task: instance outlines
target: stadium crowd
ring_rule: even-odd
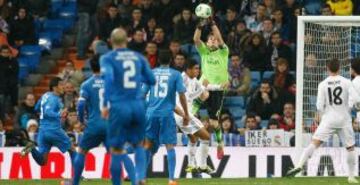
[[[295,128],[296,55],[295,50],[296,43],[297,21],[296,17],[302,14],[313,15],[358,15],[360,11],[360,2],[356,0],[331,0],[327,1],[317,0],[256,0],[252,1],[242,0],[210,0],[214,14],[214,19],[220,30],[225,42],[230,49],[229,64],[229,89],[224,103],[226,108],[220,118],[225,146],[245,146],[245,131],[250,130],[275,129],[282,129],[288,132],[293,132]],[[152,68],[159,66],[159,60],[171,60],[171,67],[184,72],[186,60],[191,59],[197,60],[200,64],[201,59],[193,43],[193,36],[199,20],[194,14],[194,8],[200,3],[209,1],[185,0],[77,0],[77,34],[76,38],[77,58],[86,60],[92,53],[102,54],[109,50],[109,35],[114,28],[121,27],[125,28],[130,36],[128,47],[141,53],[147,58]],[[47,18],[52,4],[50,0],[0,0],[0,139],[0,146],[23,146],[22,140],[25,136],[35,141],[39,117],[35,110],[36,100],[34,94],[28,93],[18,105],[18,88],[20,84],[18,79],[19,65],[17,59],[18,51],[23,45],[32,44],[37,44],[36,23]],[[78,120],[75,106],[77,101],[79,87],[82,81],[91,75],[88,62],[82,70],[76,70],[72,60],[66,62],[66,67],[57,75],[66,81],[63,102],[69,113],[63,121],[63,127],[77,143],[81,138],[83,126]],[[2,122],[10,116],[14,115],[13,130],[5,130]],[[199,116],[203,122],[207,122],[207,112],[200,109]],[[180,134],[179,139],[181,145],[187,145],[186,137]],[[206,27],[202,36],[204,41],[211,28]],[[358,123],[354,121],[354,130],[359,131]],[[310,126],[308,130],[314,129]]]

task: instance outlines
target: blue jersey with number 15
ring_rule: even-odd
[[[151,84],[149,85],[155,84],[155,79],[153,74],[147,61],[142,54],[136,52],[125,48],[122,48],[109,52],[101,57],[100,61],[101,71],[105,81],[105,86],[104,99],[103,106],[106,106],[109,101],[116,102],[131,100],[143,99],[141,91],[141,83]]]
[[[149,89],[150,91],[148,105],[147,110],[147,114],[150,115],[165,116],[172,115],[176,105],[176,93],[183,93],[187,90],[184,86],[182,77],[180,73],[176,70],[172,69],[168,67],[160,67],[153,70],[156,80],[156,84],[150,87],[144,86],[145,94]]]

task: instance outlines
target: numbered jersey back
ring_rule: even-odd
[[[317,109],[323,112],[323,117],[328,118],[332,120],[346,120],[351,119],[349,104],[350,88],[351,90],[352,85],[350,80],[338,75],[339,76],[330,76],[323,81],[319,84],[317,102]]]

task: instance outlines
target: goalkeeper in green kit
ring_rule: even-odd
[[[194,36],[194,43],[200,55],[201,59],[201,69],[202,75],[200,80],[204,86],[209,92],[209,97],[206,102],[210,120],[210,125],[214,128],[218,145],[217,155],[220,160],[224,154],[223,149],[222,134],[221,127],[219,123],[221,111],[223,104],[223,99],[229,84],[228,64],[228,60],[229,50],[224,42],[220,32],[215,22],[210,18],[208,19],[204,19],[200,21],[195,31]],[[201,39],[201,33],[203,28],[207,23],[211,28],[211,33],[207,37],[207,41],[205,44]],[[200,106],[198,101],[197,104],[194,104],[193,110],[198,110]]]

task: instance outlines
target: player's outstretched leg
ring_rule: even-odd
[[[194,135],[189,135],[189,142],[187,147],[188,151],[188,165],[186,169],[186,173],[187,172],[191,173],[196,171],[196,147],[197,141]]]
[[[137,184],[136,181],[136,176],[135,169],[134,165],[132,161],[127,154],[126,156],[125,154],[123,161],[124,166],[126,171],[127,171],[129,177],[132,185],[136,185]]]
[[[305,163],[311,156],[317,147],[320,146],[321,142],[318,140],[313,140],[311,144],[304,150],[302,154],[299,162],[296,167],[288,171],[286,174],[287,177],[293,177],[302,171],[302,169]]]
[[[114,185],[121,185],[121,177],[120,179],[121,173],[121,164],[124,158],[125,154],[122,154],[121,151],[122,150],[112,149],[111,156],[111,161],[110,168],[112,183]]]
[[[74,172],[73,185],[79,185],[81,178],[82,173],[84,168],[85,160],[86,151],[84,151],[80,148],[78,153],[76,155],[73,164]]]
[[[36,148],[35,143],[31,141],[28,141],[26,144],[25,148],[21,151],[21,156],[25,156],[29,153],[33,154],[32,155],[32,156],[38,165],[42,166],[46,164],[45,163],[44,154],[40,153]]]
[[[144,147],[139,145],[139,146],[136,147],[135,152],[135,162],[136,180],[137,182],[135,183],[144,184],[145,184],[146,171],[147,167],[146,152],[144,148]]]
[[[356,153],[354,149],[354,146],[350,146],[352,147],[347,147],[347,154],[346,158],[347,156],[348,172],[348,183],[359,183],[354,176],[354,173],[356,165]]]
[[[175,146],[171,144],[167,144],[166,146],[167,152],[168,171],[169,171],[169,185],[175,185],[178,183],[175,180],[175,175],[176,159],[176,155],[174,147]]]
[[[207,165],[207,161],[209,149],[209,140],[206,140],[200,139],[200,143],[198,152],[199,160],[199,166],[198,171],[200,172],[209,174],[209,175],[214,173],[214,169]]]

